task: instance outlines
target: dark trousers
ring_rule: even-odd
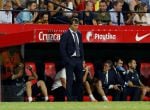
[[[83,70],[82,72],[83,68],[82,63],[83,63],[81,59],[79,58],[71,58],[70,62],[68,64],[67,63],[65,67],[66,69],[66,79],[67,77],[66,86],[66,90],[67,100],[70,101],[76,100],[78,101],[82,101],[83,95],[83,84],[82,86],[83,82],[82,84]],[[75,74],[75,79],[76,77],[75,82],[76,87],[77,85],[76,92],[76,98],[75,100],[72,93],[73,87],[73,83],[74,75],[72,74]]]
[[[52,91],[52,93],[54,97],[54,101],[65,101],[65,96],[66,96],[65,92],[65,88],[61,86],[61,87],[58,88]]]
[[[116,90],[112,89],[104,89],[104,93],[105,91],[106,95],[110,95],[114,98],[111,100],[116,101],[120,101],[121,91]]]
[[[141,94],[140,88],[134,87],[126,87],[125,89],[124,87],[124,92],[125,100],[127,100],[127,96],[128,96],[132,97],[129,99],[132,101],[139,101],[140,99],[140,92]]]
[[[111,95],[112,96],[112,100],[115,101],[120,101],[121,91],[116,90],[112,89],[108,89],[104,88],[104,91],[106,95],[107,96]],[[95,97],[98,101],[102,101],[103,100],[101,95],[98,93],[96,89],[95,89],[93,93]]]

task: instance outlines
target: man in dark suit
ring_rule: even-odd
[[[125,84],[127,74],[125,68],[124,67],[124,63],[123,59],[118,57],[119,58],[115,58],[114,64],[112,70],[116,75],[117,79],[116,78],[116,83],[120,85],[121,93],[120,100],[122,101],[126,100],[125,94],[124,91],[125,93],[124,89],[126,89],[126,82]]]
[[[76,88],[77,99],[78,101],[82,101],[82,96],[83,96],[82,92],[83,87],[82,85],[83,69],[83,65],[82,65],[84,57],[84,53],[82,39],[82,35],[78,30],[79,20],[77,18],[73,18],[70,22],[70,27],[67,31],[62,34],[60,41],[60,52],[62,59],[64,65],[66,69],[66,79],[67,77],[66,86],[66,90],[68,101],[70,101],[74,100],[72,94],[73,77],[73,73],[75,74],[76,82],[77,90]]]
[[[109,60],[105,61],[107,62],[104,62],[103,66],[103,70],[102,71],[98,71],[95,75],[94,77],[101,82],[101,86],[103,86],[100,88],[103,88],[105,94],[108,95],[112,95],[113,97],[113,101],[119,101],[120,97],[120,95],[121,91],[120,86],[116,81],[117,81],[117,77],[115,73],[111,70],[112,64],[113,63]],[[103,99],[104,94],[102,97]],[[99,98],[98,100],[100,100]]]

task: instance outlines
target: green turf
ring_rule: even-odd
[[[150,110],[150,102],[34,102],[30,103],[24,102],[1,102],[0,105],[0,110]]]

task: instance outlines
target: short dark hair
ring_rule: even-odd
[[[119,57],[116,57],[114,60],[114,62],[118,62],[119,60],[124,61],[123,58]]]
[[[134,62],[132,61],[136,61],[136,59],[132,58],[128,60],[128,64]]]
[[[77,18],[72,18],[70,21],[70,25],[74,24],[72,23],[75,22],[75,24],[79,24],[79,19]]]
[[[111,60],[107,60],[103,63],[105,64],[109,64],[111,68],[113,66],[113,62]]]
[[[113,7],[118,5],[118,4],[123,2],[120,1],[114,1],[113,3]]]
[[[101,3],[105,3],[107,6],[107,2],[104,0],[102,0],[98,3],[100,4]]]
[[[27,7],[32,5],[34,2],[36,5],[36,1],[30,1],[27,3]]]

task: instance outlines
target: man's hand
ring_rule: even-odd
[[[89,70],[89,69],[86,65],[85,70],[88,74]]]
[[[119,85],[115,85],[112,87],[116,90],[121,91],[118,86]]]
[[[134,87],[133,83],[130,81],[128,81],[128,86],[130,87]]]

